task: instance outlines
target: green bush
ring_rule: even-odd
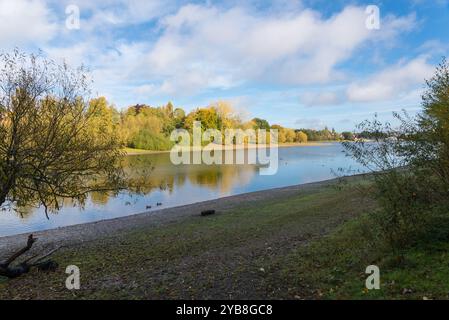
[[[372,194],[378,199],[382,209],[378,214],[378,221],[383,231],[385,237],[395,249],[403,247],[420,232],[425,229],[429,215],[436,208],[447,205],[449,197],[449,66],[444,59],[435,74],[427,83],[427,90],[423,96],[423,110],[415,117],[409,116],[405,111],[401,114],[394,114],[401,126],[393,129],[390,124],[383,124],[376,118],[372,121],[365,121],[359,125],[359,130],[368,134],[373,141],[344,142],[347,153],[368,169],[374,177],[376,187]]]
[[[172,147],[172,142],[168,138],[163,135],[158,133],[154,133],[147,129],[142,129],[133,136],[132,137],[128,146],[132,148],[161,151],[168,150]]]

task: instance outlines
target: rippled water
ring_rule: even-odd
[[[0,213],[0,236],[16,234],[124,216],[150,210],[146,206],[151,206],[151,210],[175,206],[237,194],[292,185],[325,180],[335,177],[335,173],[339,168],[359,170],[360,166],[344,155],[342,146],[338,142],[328,145],[279,148],[279,167],[276,175],[268,176],[260,175],[257,165],[173,165],[170,161],[169,154],[165,153],[133,156],[128,156],[126,163],[127,172],[131,174],[139,167],[154,167],[150,177],[142,187],[143,195],[132,192],[123,192],[117,195],[91,194],[83,209],[75,206],[68,201],[57,214],[50,214],[50,220],[46,219],[42,209],[30,209],[21,216],[17,213],[6,211]],[[159,201],[162,205],[156,206]]]

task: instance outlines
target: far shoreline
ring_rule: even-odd
[[[339,143],[342,141],[313,141],[315,142],[299,143],[286,143],[278,144],[278,148],[302,147],[317,146],[328,146],[334,143]],[[170,153],[170,150],[150,150],[129,148],[125,148],[124,151],[126,156],[153,154]],[[259,146],[270,146],[268,145],[250,145],[240,146],[236,147],[235,145],[230,146],[220,145],[214,147],[218,150],[229,150],[250,149],[256,148]],[[193,151],[198,151],[198,148],[193,147]]]

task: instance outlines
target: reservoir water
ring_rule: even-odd
[[[363,170],[355,161],[345,155],[340,143],[330,143],[316,146],[304,146],[279,148],[279,164],[277,173],[273,175],[260,175],[258,165],[173,165],[170,160],[169,153],[163,153],[127,156],[126,161],[126,173],[133,174],[143,167],[153,168],[149,177],[141,184],[139,192],[131,190],[124,191],[117,194],[102,194],[94,193],[90,194],[83,208],[73,204],[69,201],[65,201],[64,206],[57,212],[48,214],[50,219],[46,219],[43,208],[25,208],[22,213],[6,210],[0,213],[0,236],[17,234],[119,217],[142,212],[181,205],[249,192],[325,180],[335,178],[339,169],[349,170],[349,173],[358,173]]]

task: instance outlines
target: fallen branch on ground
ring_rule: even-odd
[[[11,266],[14,261],[31,249],[33,245],[37,240],[37,238],[34,238],[32,234],[29,234],[26,246],[19,250],[13,254],[4,262],[0,264],[0,276],[4,276],[10,278],[15,278],[29,272],[32,267],[37,267],[38,269],[43,271],[50,270],[54,271],[58,266],[56,262],[50,260],[42,261],[46,258],[62,247],[56,248],[45,254],[39,257],[39,255],[35,255],[18,264],[14,266]]]

